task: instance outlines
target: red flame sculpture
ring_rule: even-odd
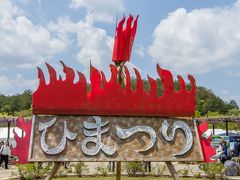
[[[203,121],[200,126],[199,124],[197,127],[200,141],[202,149],[202,150],[204,157],[204,161],[207,162],[213,162],[215,161],[211,159],[212,156],[216,154],[216,148],[212,147],[211,145],[212,135],[206,139],[202,137],[202,134],[208,130],[208,123],[205,121]]]
[[[119,22],[117,27],[116,28],[116,35],[114,41],[114,46],[112,58],[113,61],[128,61],[130,60],[131,52],[135,36],[137,27],[137,21],[139,16],[134,20],[133,27],[132,25],[133,17],[131,14],[127,20],[125,29],[123,26],[125,22],[126,17],[124,16],[120,22]]]
[[[68,67],[62,62],[63,70],[66,75],[66,79],[64,80],[60,77],[57,79],[56,71],[48,64],[46,64],[50,75],[50,82],[46,84],[44,75],[41,69],[38,68],[39,85],[37,90],[33,94],[33,104],[32,108],[34,114],[50,114],[87,115],[91,114],[96,115],[110,115],[133,116],[151,116],[174,117],[190,117],[194,116],[195,108],[195,80],[191,75],[187,76],[191,83],[191,90],[187,91],[183,78],[179,75],[178,78],[180,85],[180,90],[176,92],[174,89],[174,84],[172,74],[167,70],[162,69],[158,64],[157,67],[157,71],[162,81],[163,88],[164,88],[162,96],[158,97],[157,92],[157,81],[148,76],[148,80],[150,85],[150,91],[146,92],[144,89],[142,80],[140,74],[137,69],[134,69],[137,83],[135,92],[131,89],[131,78],[128,69],[124,66],[126,77],[126,84],[123,89],[117,80],[117,69],[115,65],[110,65],[111,73],[111,78],[107,83],[104,73],[99,71],[90,64],[90,73],[91,89],[89,93],[87,93],[87,84],[85,76],[78,71],[79,81],[74,83],[75,74],[72,68]]]
[[[21,129],[25,132],[25,136],[23,137],[19,137],[15,131],[15,129],[13,129],[14,137],[15,140],[17,145],[15,148],[12,148],[12,155],[17,156],[18,156],[19,160],[18,163],[19,163],[23,164],[28,162],[28,154],[29,150],[30,138],[31,132],[32,120],[28,121],[25,121],[24,118],[20,117],[19,117],[16,122],[16,126]]]

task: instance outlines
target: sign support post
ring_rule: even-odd
[[[173,162],[165,162],[174,180],[179,180],[179,177],[172,163]]]
[[[44,179],[47,180],[51,180],[57,172],[60,167],[62,163],[63,162],[54,162],[54,165],[48,176]]]
[[[116,174],[116,180],[121,180],[121,161],[117,161]]]

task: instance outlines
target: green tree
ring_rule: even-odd
[[[25,111],[29,111],[31,109],[32,99],[32,91],[30,90],[26,90],[21,94],[17,94],[12,96],[8,96],[0,95],[0,113],[6,113],[9,115],[13,115],[17,113],[15,112],[19,112],[21,111],[25,113],[19,113],[22,114],[29,114],[29,113]]]
[[[200,86],[201,87],[197,87],[196,94],[196,110],[200,112],[202,114],[200,115],[205,115],[209,112],[218,112],[221,114],[225,114],[229,111],[228,110],[235,108],[231,105],[230,107],[229,104],[229,103],[224,102],[221,98],[217,96],[210,90]]]
[[[228,110],[233,109],[239,109],[237,102],[234,100],[230,100],[230,101],[227,105]]]

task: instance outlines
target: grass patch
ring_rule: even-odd
[[[110,176],[112,177],[80,177],[82,178],[74,177],[70,177],[66,178],[68,177],[60,178],[53,178],[56,180],[56,179],[61,180],[88,180],[114,180],[117,178],[114,176]],[[131,177],[123,176],[122,175],[121,180],[172,180],[172,178],[164,177],[153,177],[149,176],[143,177]],[[179,178],[182,180],[189,180],[194,178]]]

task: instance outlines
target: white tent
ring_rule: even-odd
[[[15,130],[18,136],[21,137],[22,137],[22,133],[23,131],[20,129],[16,127],[11,127],[10,130],[10,137],[9,142],[14,148],[16,145],[16,143],[14,139],[13,129],[15,128]],[[1,127],[0,130],[0,141],[4,141],[5,142],[7,141],[8,133],[8,128],[6,127]],[[24,136],[26,134],[24,133],[23,133]]]
[[[208,129],[205,133],[204,131],[203,137],[204,135],[206,139],[207,138],[211,135],[213,135],[213,130],[211,129]],[[215,129],[214,131],[215,135],[223,134],[226,133],[226,130],[220,129]],[[228,131],[229,133],[240,134],[240,131],[234,130],[230,130]]]

